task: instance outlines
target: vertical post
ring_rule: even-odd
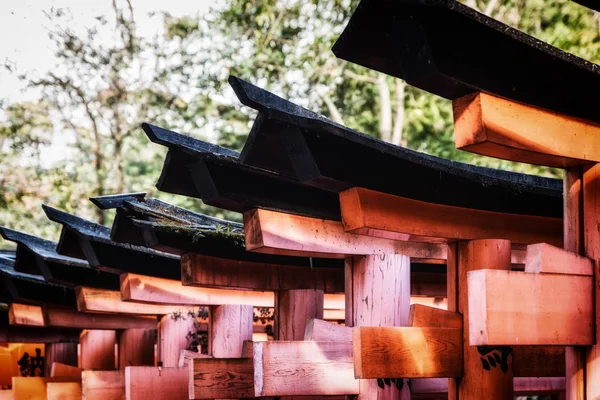
[[[588,348],[586,356],[586,360],[584,378],[587,399],[596,399],[600,397],[600,295],[599,290],[600,278],[600,274],[598,270],[598,263],[600,259],[600,231],[598,227],[600,220],[600,164],[593,164],[595,165],[583,168],[583,224],[584,250],[585,256],[594,260],[595,264],[595,308],[596,312],[595,323],[596,334],[595,341],[596,344]]]
[[[458,243],[452,243],[448,245],[447,260],[447,298],[448,310],[458,312],[459,310],[459,300],[458,293],[459,295],[458,284]],[[458,379],[452,378],[448,378],[448,400],[458,400]]]
[[[188,314],[170,314],[162,316],[158,325],[158,360],[159,366],[168,367],[177,367],[181,350],[185,350],[188,346],[196,329],[196,316]]]
[[[346,262],[346,326],[406,326],[408,322],[408,316],[410,304],[410,257],[396,254],[351,257]],[[385,388],[379,388],[377,380],[360,380],[360,391],[359,400],[376,399],[382,400],[393,399],[410,399],[410,394],[408,386],[405,381],[390,385],[385,385],[382,380],[378,383]]]
[[[463,315],[464,375],[458,382],[458,396],[460,400],[482,399],[497,400],[513,399],[513,390],[512,355],[506,354],[509,348],[503,347],[488,353],[480,353],[477,347],[469,346],[468,290],[467,279],[467,272],[482,269],[491,269],[510,270],[511,260],[511,242],[506,240],[484,239],[458,243],[458,309]],[[497,355],[502,361],[503,369],[499,363],[495,367],[485,368],[488,356],[495,357],[494,353],[498,353]],[[485,358],[485,363],[481,360]]]
[[[295,289],[276,292],[275,301],[275,314],[274,335],[276,340],[303,340],[307,320],[314,318],[323,319],[324,311],[324,293],[322,290],[306,289]],[[279,398],[282,400],[293,400],[297,399],[308,400],[320,400],[325,397],[319,396],[304,396],[300,397],[287,396]]]
[[[157,337],[157,330],[153,329],[127,329],[121,331],[118,338],[119,352],[119,369],[123,370],[127,366],[154,366],[154,347]]]
[[[323,290],[303,289],[281,291],[276,293],[275,308],[275,338],[278,340],[303,340],[307,320],[316,318],[323,319],[324,311],[324,294]]]
[[[583,211],[582,172],[581,167],[573,167],[575,168],[565,170],[564,181],[563,202],[564,215],[563,219],[564,229],[564,248],[569,251],[579,254],[583,254]],[[585,349],[580,347],[574,347],[566,346],[565,351],[566,398],[570,400],[585,400],[585,385],[584,381],[585,361]]]
[[[238,358],[242,356],[242,350],[243,342],[247,340],[252,340],[253,328],[253,307],[249,305],[222,305],[210,307],[209,326],[209,354],[216,358]]]
[[[77,343],[50,343],[45,345],[45,368],[44,377],[50,377],[51,367],[54,362],[76,367],[78,362],[77,357]]]
[[[85,369],[112,370],[116,369],[115,360],[115,346],[116,332],[113,330],[83,330],[80,336],[80,368]]]

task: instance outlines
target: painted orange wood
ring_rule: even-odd
[[[418,304],[411,304],[409,312],[408,326],[415,327],[431,327],[446,328],[463,329],[463,318],[460,313],[427,306]]]
[[[242,347],[245,340],[252,340],[253,327],[253,307],[248,305],[223,305],[211,307],[209,322],[209,354],[216,358],[234,358],[242,356]]]
[[[458,282],[458,311],[463,314],[464,327],[463,331],[464,375],[457,383],[458,391],[458,399],[478,399],[501,400],[513,398],[513,381],[512,358],[511,354],[502,353],[502,349],[495,349],[485,354],[481,354],[476,347],[469,346],[472,340],[470,336],[471,316],[470,301],[472,286],[467,284],[467,275],[479,269],[492,269],[501,272],[510,270],[511,254],[511,243],[507,240],[490,239],[486,240],[477,240],[458,243],[457,250]],[[501,360],[493,367],[488,357],[492,357],[494,361]],[[482,360],[484,355],[488,368]]]
[[[45,326],[42,309],[40,306],[21,304],[17,303],[13,303],[9,305],[9,323],[12,325],[37,326]]]
[[[78,311],[57,308],[43,307],[45,326],[85,329],[129,329],[133,328],[150,329],[156,327],[156,318],[152,316],[128,315],[116,314],[94,313],[76,312]]]
[[[593,277],[577,275],[535,274],[512,271],[481,270],[468,273],[469,341],[470,346],[493,345],[589,345],[593,343],[594,312],[593,307]]]
[[[592,260],[575,253],[544,243],[527,245],[527,256],[525,266],[525,272],[534,273],[544,273],[567,274],[592,276],[594,272],[594,265]]]
[[[181,262],[182,268],[182,281],[183,285],[227,289],[263,290],[275,291],[284,290],[305,289],[322,290],[326,293],[343,293],[344,285],[344,279],[343,270],[336,268],[309,268],[298,266],[290,266],[243,261],[225,259],[190,253],[182,256]]]
[[[454,312],[458,312],[459,307],[458,288],[458,277],[459,273],[458,268],[458,243],[448,243],[447,275],[447,285],[448,307],[448,311]],[[458,383],[456,378],[450,378],[447,380],[448,390],[448,400],[458,400]],[[464,320],[463,322],[463,330],[464,328]],[[464,349],[463,351],[463,358],[464,356]],[[463,334],[463,340],[464,338],[464,332]]]
[[[33,377],[12,377],[12,393],[14,400],[45,400],[48,398],[47,393],[47,384],[50,382],[73,382],[74,378],[64,377],[51,378]]]
[[[304,340],[321,341],[352,341],[352,328],[350,327],[327,321],[320,319],[310,319],[306,324],[304,335]]]
[[[485,93],[474,93],[453,101],[455,139],[457,148],[476,153],[497,158],[533,164],[561,167],[570,167],[600,160],[600,125],[595,123],[509,100]]]
[[[0,390],[0,400],[14,400],[15,398],[12,390]]]
[[[188,399],[188,386],[189,371],[187,367],[181,367],[162,368],[147,366],[129,366],[125,368],[125,395],[126,400],[145,400],[149,399],[158,400],[165,400]]]
[[[196,330],[195,323],[197,318],[193,315],[183,314],[170,314],[162,317],[158,324],[157,354],[159,366],[168,367],[177,367],[179,362],[180,351],[188,348],[191,342],[191,336]]]
[[[359,378],[400,378],[461,377],[463,373],[463,341],[462,328],[416,327],[358,327],[353,329],[354,366],[355,376]]]
[[[442,243],[422,243],[401,241],[353,234],[344,231],[344,227],[340,222],[324,220],[259,209],[244,213],[244,227],[247,250],[271,254],[340,258],[355,255],[386,254],[404,254],[413,258],[441,260],[446,260],[446,245]]]
[[[86,370],[90,369],[107,370],[116,369],[115,348],[116,332],[112,330],[83,330],[80,336],[80,359],[79,368]]]
[[[82,369],[77,367],[56,362],[52,362],[51,365],[49,377],[64,377],[81,378]],[[47,355],[47,350],[46,353]]]
[[[77,351],[77,343],[47,343],[45,347],[44,355],[45,359],[45,376],[52,376],[52,366],[55,364],[62,366],[68,367],[77,365],[78,356]]]
[[[357,256],[346,259],[346,325],[351,327],[364,326],[406,326],[408,322],[408,316],[410,304],[410,257],[403,255],[390,254],[386,255]],[[383,400],[408,399],[410,395],[406,383],[400,391],[394,386],[386,386],[382,391],[374,379],[362,379],[360,383],[360,391],[359,400],[368,400],[374,398]]]
[[[176,305],[152,304],[132,302],[127,302],[122,300],[120,291],[115,291],[85,287],[78,287],[76,290],[78,310],[84,312],[105,312],[125,314],[154,315],[163,315],[177,313],[198,312],[198,307],[188,307]]]
[[[83,399],[88,400],[125,400],[125,375],[123,370],[111,371],[87,370],[82,372],[82,387]]]
[[[583,225],[583,186],[582,171],[581,167],[573,167],[565,171],[563,182],[563,201],[564,217],[563,215],[564,246],[565,250],[579,254],[584,254]],[[585,365],[586,351],[580,347],[565,347],[565,356],[566,398],[570,400],[585,400]]]
[[[598,221],[600,221],[600,164],[594,164],[594,165],[583,169],[583,218],[584,255],[594,260],[597,266],[600,259],[600,232],[598,228]],[[586,394],[586,399],[595,399],[600,397],[600,330],[597,327],[593,338],[596,344],[589,348],[586,355],[586,366],[585,370]],[[594,282],[595,290],[594,295],[595,326],[600,328],[600,274],[596,268]]]
[[[118,336],[119,369],[123,369],[128,366],[153,366],[155,361],[154,352],[155,345],[157,341],[157,329],[127,329],[120,332]]]
[[[47,400],[82,400],[82,392],[81,383],[71,382],[48,382],[46,385],[47,396]]]
[[[424,202],[356,187],[340,193],[340,200],[344,229],[348,232],[363,234],[366,229],[387,232],[399,232],[453,239],[465,240],[499,238],[525,244],[545,242],[562,247],[562,219],[558,218],[520,215],[470,209]]]

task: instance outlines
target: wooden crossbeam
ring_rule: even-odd
[[[86,370],[82,372],[82,388],[83,398],[87,400],[121,400],[125,398],[125,376],[123,370],[112,371],[90,370]]]
[[[179,281],[128,273],[121,275],[121,298],[126,301],[132,301],[150,303],[175,304],[182,305],[210,305],[245,304],[260,307],[274,307],[274,296],[273,292],[233,290],[206,288],[183,286]]]
[[[434,237],[465,240],[495,238],[507,239],[513,242],[526,244],[544,242],[560,246],[562,245],[562,220],[558,218],[510,214],[428,203],[356,187],[340,193],[340,200],[344,229],[348,232],[380,236],[395,232]]]
[[[3,326],[0,330],[0,342],[17,343],[75,343],[79,342],[79,331],[74,329],[46,328],[23,326]]]
[[[90,329],[125,329],[138,328],[151,329],[156,327],[156,318],[151,317],[113,314],[106,314],[84,313],[68,309],[24,305],[14,303],[9,306],[9,324],[17,326],[58,327],[63,328]]]
[[[510,271],[481,270],[469,272],[468,278],[469,329],[471,346],[490,345],[590,345],[594,343],[593,277],[577,275],[547,274],[538,274]]]
[[[271,291],[301,289],[307,289],[322,290],[327,293],[344,293],[344,272],[342,268],[331,268],[321,267],[312,269],[301,266],[288,266],[236,260],[212,257],[195,253],[189,253],[181,257],[181,269],[183,285],[228,289],[264,290]]]
[[[105,312],[125,314],[150,315],[183,314],[190,312],[197,314],[198,307],[183,306],[128,302],[121,300],[121,291],[115,291],[85,287],[77,287],[76,292],[78,310],[82,312]]]
[[[527,245],[527,255],[525,265],[525,272],[534,273],[551,273],[594,276],[594,264],[591,259],[545,243]]]
[[[565,168],[600,160],[600,125],[591,121],[587,121],[509,100],[485,93],[475,93],[457,99],[453,101],[455,139],[457,148],[484,155],[519,162]]]
[[[188,387],[189,369],[186,367],[174,367],[166,368],[139,366],[130,366],[125,368],[125,396],[126,400],[141,400],[152,399],[161,400],[184,399],[188,399]]]
[[[321,341],[343,341],[352,342],[352,328],[323,320],[314,318],[307,321],[304,336],[304,340]]]
[[[255,342],[246,347],[243,359],[194,359],[190,366],[190,398],[200,399],[223,398],[240,398],[272,396],[331,395],[358,394],[360,382],[354,378],[352,354],[352,346],[351,342],[274,341],[270,342]],[[227,376],[227,381],[222,377]]]
[[[76,382],[75,378],[63,377],[52,378],[34,377],[12,377],[12,391],[14,400],[41,399],[48,399],[47,388],[47,384],[51,382]],[[59,399],[56,397],[52,397],[52,399]]]
[[[50,373],[50,377],[64,377],[81,378],[82,369],[73,366],[55,362],[53,362],[51,366]]]
[[[462,329],[430,327],[356,327],[353,335],[355,376],[362,379],[377,378],[399,378],[458,377],[462,376],[463,365],[462,360]]]
[[[448,311],[437,308],[419,304],[411,304],[409,311],[409,316],[408,325],[412,327],[435,327],[444,328],[463,329],[463,319],[460,313]]]
[[[256,209],[244,213],[244,225],[246,246],[247,250],[269,254],[338,258],[345,258],[352,255],[387,254],[403,254],[414,258],[428,260],[445,260],[447,256],[446,244],[440,243],[426,243],[395,240],[377,237],[371,237],[345,232],[341,222],[305,217],[260,209]]]

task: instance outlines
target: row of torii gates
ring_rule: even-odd
[[[15,399],[40,398],[135,399],[290,397],[304,396],[373,399],[508,399],[518,395],[548,395],[553,398],[600,399],[600,359],[596,318],[599,302],[596,263],[600,255],[600,131],[597,95],[600,91],[600,67],[552,47],[451,0],[407,0],[388,2],[363,0],[333,50],[338,57],[384,72],[453,101],[455,140],[458,148],[493,157],[566,169],[564,181],[484,168],[448,161],[390,145],[337,124],[233,76],[229,81],[241,102],[259,112],[241,154],[148,124],[142,126],[150,140],[169,148],[157,189],[202,200],[209,205],[243,213],[244,225],[192,213],[138,193],[96,197],[91,200],[102,209],[117,209],[112,229],[45,206],[47,216],[64,227],[58,244],[4,228],[1,236],[18,244],[15,257],[0,257],[1,297],[10,305],[0,342],[46,342],[46,378],[13,378],[11,391],[0,392]],[[274,309],[273,339],[267,341],[255,307]],[[208,318],[199,308],[209,306]],[[207,332],[204,346],[199,333]]]

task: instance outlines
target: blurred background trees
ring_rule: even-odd
[[[36,101],[16,103],[4,98],[0,123],[0,150],[3,158],[0,173],[0,224],[56,239],[57,229],[43,216],[40,206],[44,202],[106,224],[106,216],[89,205],[88,196],[140,190],[188,208],[214,214],[216,210],[188,198],[157,193],[154,187],[165,155],[164,148],[149,143],[139,126],[146,121],[240,151],[254,118],[253,111],[241,106],[226,83],[229,74],[237,75],[349,127],[401,146],[443,157],[486,166],[560,178],[560,171],[475,156],[453,148],[451,103],[405,84],[400,80],[336,59],[330,50],[359,1],[355,0],[225,0],[201,14],[174,18],[165,10],[156,10],[155,18],[163,20],[164,29],[151,38],[139,35],[134,14],[135,0],[111,0],[112,13],[98,16],[79,33],[70,28],[72,17],[66,8],[45,10],[51,28],[47,39],[53,43],[57,64],[40,73],[20,71],[7,61],[5,68],[18,75],[39,95]],[[600,62],[600,15],[567,0],[465,0],[467,5],[562,49],[594,62]],[[219,217],[240,219],[236,214],[220,212]]]

